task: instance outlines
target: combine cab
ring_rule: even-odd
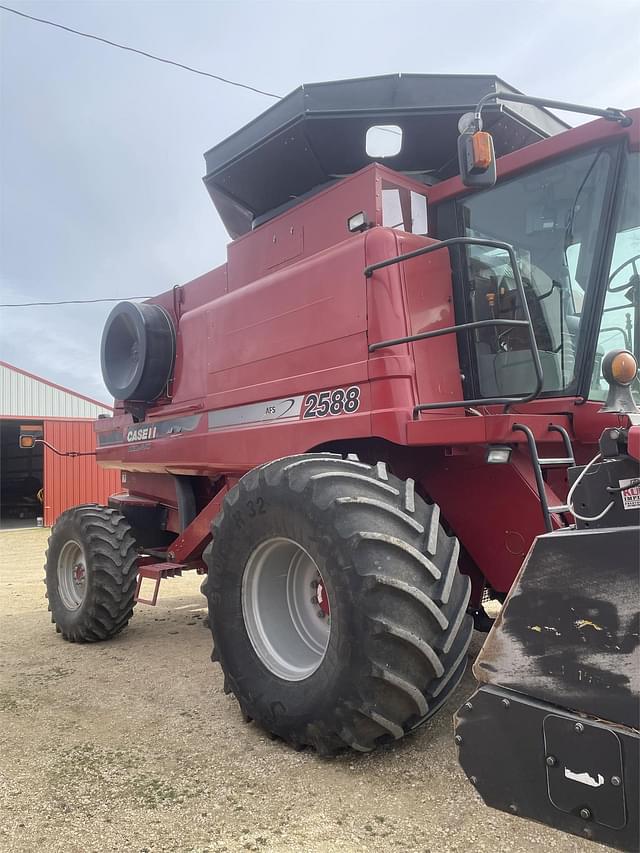
[[[155,604],[161,579],[192,569],[203,574],[216,659],[245,716],[296,747],[310,746],[327,755],[348,747],[365,752],[403,737],[439,710],[463,675],[472,631],[492,628],[482,597],[508,601],[474,669],[481,685],[456,718],[461,763],[487,803],[629,850],[637,848],[638,702],[638,417],[632,395],[637,392],[640,233],[638,191],[640,113],[559,105],[600,118],[572,130],[546,110],[559,104],[528,97],[494,77],[405,75],[301,87],[206,154],[205,184],[231,236],[226,264],[142,304],[122,303],[109,315],[102,341],[103,378],[116,400],[114,417],[96,422],[98,462],[122,470],[123,490],[104,507],[78,507],[62,515],[52,531],[45,575],[53,621],[66,640],[105,640],[126,626],[137,600]]]

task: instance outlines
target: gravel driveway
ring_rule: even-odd
[[[0,533],[0,812],[0,850],[76,853],[186,851],[294,851],[302,853],[333,851],[418,851],[422,853],[527,851],[581,853],[607,849],[485,808],[457,765],[452,740],[451,714],[473,688],[469,673],[444,710],[417,733],[393,747],[366,756],[346,755],[326,761],[309,752],[294,752],[241,719],[235,700],[223,694],[220,667],[210,663],[211,643],[196,575],[163,582],[158,607],[139,606],[129,628],[110,643],[80,646],[62,642],[50,622],[44,597],[42,565],[48,531],[20,530]],[[471,650],[477,652],[481,639],[477,637]]]

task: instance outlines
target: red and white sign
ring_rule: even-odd
[[[625,510],[640,509],[640,486],[635,486],[627,488],[634,481],[629,479],[627,480],[619,480],[619,486],[624,490],[621,492],[624,508]]]

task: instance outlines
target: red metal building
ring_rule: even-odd
[[[120,479],[118,470],[101,470],[92,456],[76,457],[58,456],[41,445],[32,450],[19,449],[18,440],[20,425],[41,427],[44,439],[59,450],[90,451],[96,449],[93,421],[102,414],[112,414],[109,406],[4,362],[0,361],[0,524],[2,528],[34,526],[38,517],[44,518],[44,526],[50,526],[63,511],[76,504],[92,502],[105,503],[108,495],[119,490]]]

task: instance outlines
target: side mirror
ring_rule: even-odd
[[[492,136],[487,132],[481,130],[473,114],[466,114],[460,119],[459,126],[460,134],[457,141],[459,169],[460,175],[465,186],[476,188],[486,188],[494,186],[496,179],[496,165],[495,154]]]

